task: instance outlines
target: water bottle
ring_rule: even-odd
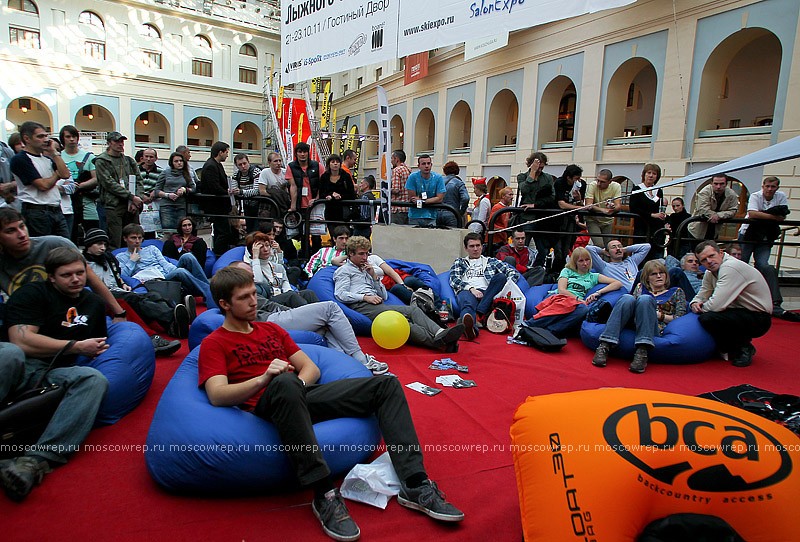
[[[442,321],[447,321],[449,317],[449,313],[446,301],[442,300],[439,307],[439,316]]]

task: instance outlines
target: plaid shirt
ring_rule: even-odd
[[[457,295],[460,291],[468,290],[470,286],[462,279],[469,268],[468,258],[459,258],[454,261],[449,274],[449,284]],[[515,270],[506,264],[494,258],[481,257],[487,259],[484,275],[487,281],[490,282],[494,275],[500,273],[505,274],[509,280],[516,281],[518,276]]]
[[[391,191],[398,191],[398,195],[392,195],[391,199],[395,201],[401,201],[406,202],[410,200],[409,192],[405,189],[406,182],[412,171],[403,163],[392,170]],[[391,211],[393,213],[408,213],[408,207],[393,207]]]

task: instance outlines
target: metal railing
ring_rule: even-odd
[[[784,220],[779,223],[783,227],[777,239],[773,241],[751,241],[735,239],[724,240],[718,240],[718,242],[725,243],[736,243],[740,245],[762,245],[768,243],[779,248],[775,267],[779,272],[784,247],[800,247],[800,241],[796,242],[788,242],[785,240],[786,232],[800,227],[800,220]],[[708,221],[705,217],[697,216],[699,217],[691,217],[681,222],[676,231],[672,232],[670,242],[674,251],[679,251],[681,243],[699,243],[704,239],[697,239],[688,233],[688,226],[692,223],[697,222]],[[720,219],[717,224],[763,224],[765,220],[740,218]],[[709,227],[714,227],[715,224],[709,224]]]
[[[537,219],[549,218],[560,223],[566,218],[577,216],[581,217],[582,223],[586,217],[609,217],[609,215],[590,210],[576,211],[571,214],[562,214],[558,216],[553,216],[565,211],[557,209],[524,209],[520,207],[504,207],[491,215],[484,231],[494,231],[497,220],[504,214],[512,214],[516,217],[523,214],[532,215],[539,215]],[[513,226],[514,217],[508,219],[508,228],[522,229],[535,237],[537,233],[556,236],[576,236],[583,234],[579,231],[566,231],[562,229],[553,230],[540,227],[539,224],[547,224],[547,221],[543,220],[528,226]],[[602,237],[606,240],[617,238],[631,239],[637,242],[650,242],[663,230],[650,231],[650,225],[646,220],[647,232],[644,236],[631,233],[582,233],[596,237]],[[489,237],[484,245],[484,254],[493,255],[499,247],[493,240],[494,234],[490,233]],[[614,218],[642,220],[641,215],[623,211],[613,214]],[[473,220],[469,223],[483,223],[479,221]],[[654,243],[659,247],[664,244]],[[521,220],[522,223],[528,220]]]

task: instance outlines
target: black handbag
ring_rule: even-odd
[[[62,400],[66,392],[65,388],[56,384],[42,385],[45,377],[49,371],[56,367],[57,361],[61,355],[75,344],[74,340],[68,343],[54,356],[46,371],[41,375],[32,389],[25,391],[10,399],[0,403],[0,445],[0,458],[16,457],[23,454],[21,447],[35,443],[44,431]]]

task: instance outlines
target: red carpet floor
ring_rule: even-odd
[[[515,478],[509,444],[509,428],[514,410],[527,396],[604,387],[635,387],[693,395],[744,383],[783,393],[800,393],[795,366],[797,324],[775,320],[768,335],[754,342],[758,350],[751,368],[739,369],[719,360],[688,366],[650,365],[643,376],[630,373],[625,362],[612,360],[604,370],[590,365],[592,353],[575,338],[560,353],[546,354],[524,346],[506,344],[506,337],[482,333],[477,343],[461,343],[460,353],[448,356],[470,367],[469,377],[479,385],[471,389],[447,389],[432,398],[407,389],[406,393],[425,452],[427,470],[455,504],[465,511],[467,519],[459,525],[441,525],[420,514],[404,509],[392,500],[385,511],[357,503],[347,503],[362,532],[362,541],[404,540],[411,536],[418,540],[456,541],[522,540]],[[80,452],[65,466],[56,470],[20,505],[0,496],[0,516],[3,520],[1,540],[18,541],[65,540],[190,540],[194,541],[327,540],[309,509],[310,492],[237,498],[216,498],[170,495],[159,488],[146,473],[143,450],[149,424],[163,389],[189,349],[185,346],[172,357],[158,360],[154,384],[142,404],[117,424],[92,431],[86,443],[108,446],[108,451]],[[388,364],[404,385],[417,380],[435,386],[435,376],[446,373],[427,369],[432,360],[445,356],[409,346],[393,352],[382,351],[369,339],[360,339],[365,350]]]

